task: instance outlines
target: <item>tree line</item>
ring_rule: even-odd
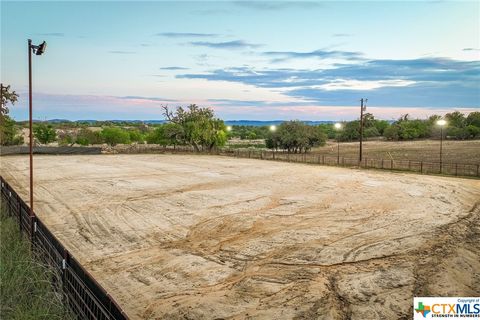
[[[225,122],[216,117],[212,109],[200,107],[193,104],[185,108],[181,107],[173,110],[163,106],[166,123],[148,126],[137,122],[101,122],[102,127],[89,128],[90,122],[34,123],[34,138],[43,145],[57,141],[60,145],[82,145],[107,144],[111,145],[137,143],[147,143],[167,146],[186,145],[193,147],[197,151],[208,151],[224,146],[228,139],[235,137],[246,140],[263,139],[267,148],[292,152],[306,152],[314,147],[323,145],[327,139],[337,139],[341,141],[357,141],[360,137],[360,120],[342,122],[341,130],[337,130],[331,122],[312,126],[300,121],[289,121],[281,123],[273,132],[269,126],[240,126],[226,127]],[[435,114],[426,119],[412,119],[407,113],[395,121],[377,120],[371,113],[366,113],[363,118],[363,138],[383,137],[388,140],[408,140],[440,137],[440,128],[436,123],[441,117]],[[444,118],[447,122],[444,132],[445,139],[480,139],[480,112],[472,112],[466,115],[458,111],[445,114]],[[0,145],[16,145],[25,143],[20,130],[25,123],[16,122],[8,116],[7,103],[14,104],[19,96],[8,87],[3,87],[0,117]]]

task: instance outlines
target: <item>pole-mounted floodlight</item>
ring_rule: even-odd
[[[366,104],[368,100],[369,99],[363,98],[360,100],[361,104],[360,123],[360,137],[359,142],[360,140],[359,149],[359,164],[361,164],[363,153],[362,144],[363,146],[363,131],[364,123],[363,114],[365,110],[366,112]]]
[[[45,52],[47,45],[45,41],[44,41],[39,45],[30,45],[33,52],[34,53],[37,55],[41,55]]]
[[[39,56],[45,52],[46,48],[46,42],[44,41],[39,45],[33,45],[31,39],[28,39],[28,61],[29,83],[29,145],[30,179],[30,208],[31,230],[32,241],[33,239],[35,227],[34,222],[35,217],[33,209],[33,123],[32,100],[32,53]]]
[[[227,126],[226,129],[228,132],[232,131],[232,126]]]
[[[339,135],[337,131],[337,166],[339,164],[340,154],[340,150]],[[338,131],[340,131],[342,128],[342,124],[340,123],[335,123],[334,126],[334,128]]]
[[[271,132],[275,132],[277,128],[275,125],[271,125],[269,128],[269,129]]]
[[[442,159],[443,139],[443,127],[447,124],[446,120],[442,119],[438,119],[436,123],[439,127],[440,125],[440,151],[439,156],[440,164],[439,162],[440,168],[440,175],[442,172]]]

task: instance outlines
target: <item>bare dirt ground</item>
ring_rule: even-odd
[[[378,159],[408,160],[438,162],[439,156],[440,140],[396,141],[376,141],[364,141],[363,146],[363,156],[367,158]],[[452,140],[445,140],[443,143],[443,161],[446,163],[460,163],[475,164],[480,163],[480,140],[468,140],[464,141]],[[358,158],[359,150],[359,142],[340,142],[340,156],[354,159]],[[326,146],[312,149],[316,153],[333,156],[337,156],[337,141],[329,140]]]
[[[411,319],[414,296],[480,296],[480,181],[464,179],[369,171],[216,156],[172,155],[100,155],[96,156],[35,156],[36,212],[66,246],[92,273],[133,319]],[[27,200],[27,157],[1,157],[1,175]]]

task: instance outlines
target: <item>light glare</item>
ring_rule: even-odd
[[[436,125],[442,126],[446,125],[447,122],[445,120],[441,119],[436,122],[438,124]]]

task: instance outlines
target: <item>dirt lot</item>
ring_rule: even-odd
[[[418,141],[364,141],[363,148],[363,156],[367,158],[380,159],[409,160],[439,162],[439,156],[440,140],[420,140]],[[460,163],[475,164],[480,163],[480,140],[457,141],[449,140],[443,142],[443,161],[446,163]],[[357,159],[359,150],[359,142],[348,142],[340,144],[340,155],[343,157]],[[313,152],[326,155],[337,156],[337,145],[336,141],[329,140],[326,146],[319,148],[315,148]]]
[[[474,180],[358,170],[215,156],[145,155],[99,155],[95,156],[35,156],[37,213],[66,246],[116,299],[133,319],[246,319],[410,319],[412,314],[413,296],[480,296],[480,180]],[[1,157],[1,174],[27,199],[27,157]]]

